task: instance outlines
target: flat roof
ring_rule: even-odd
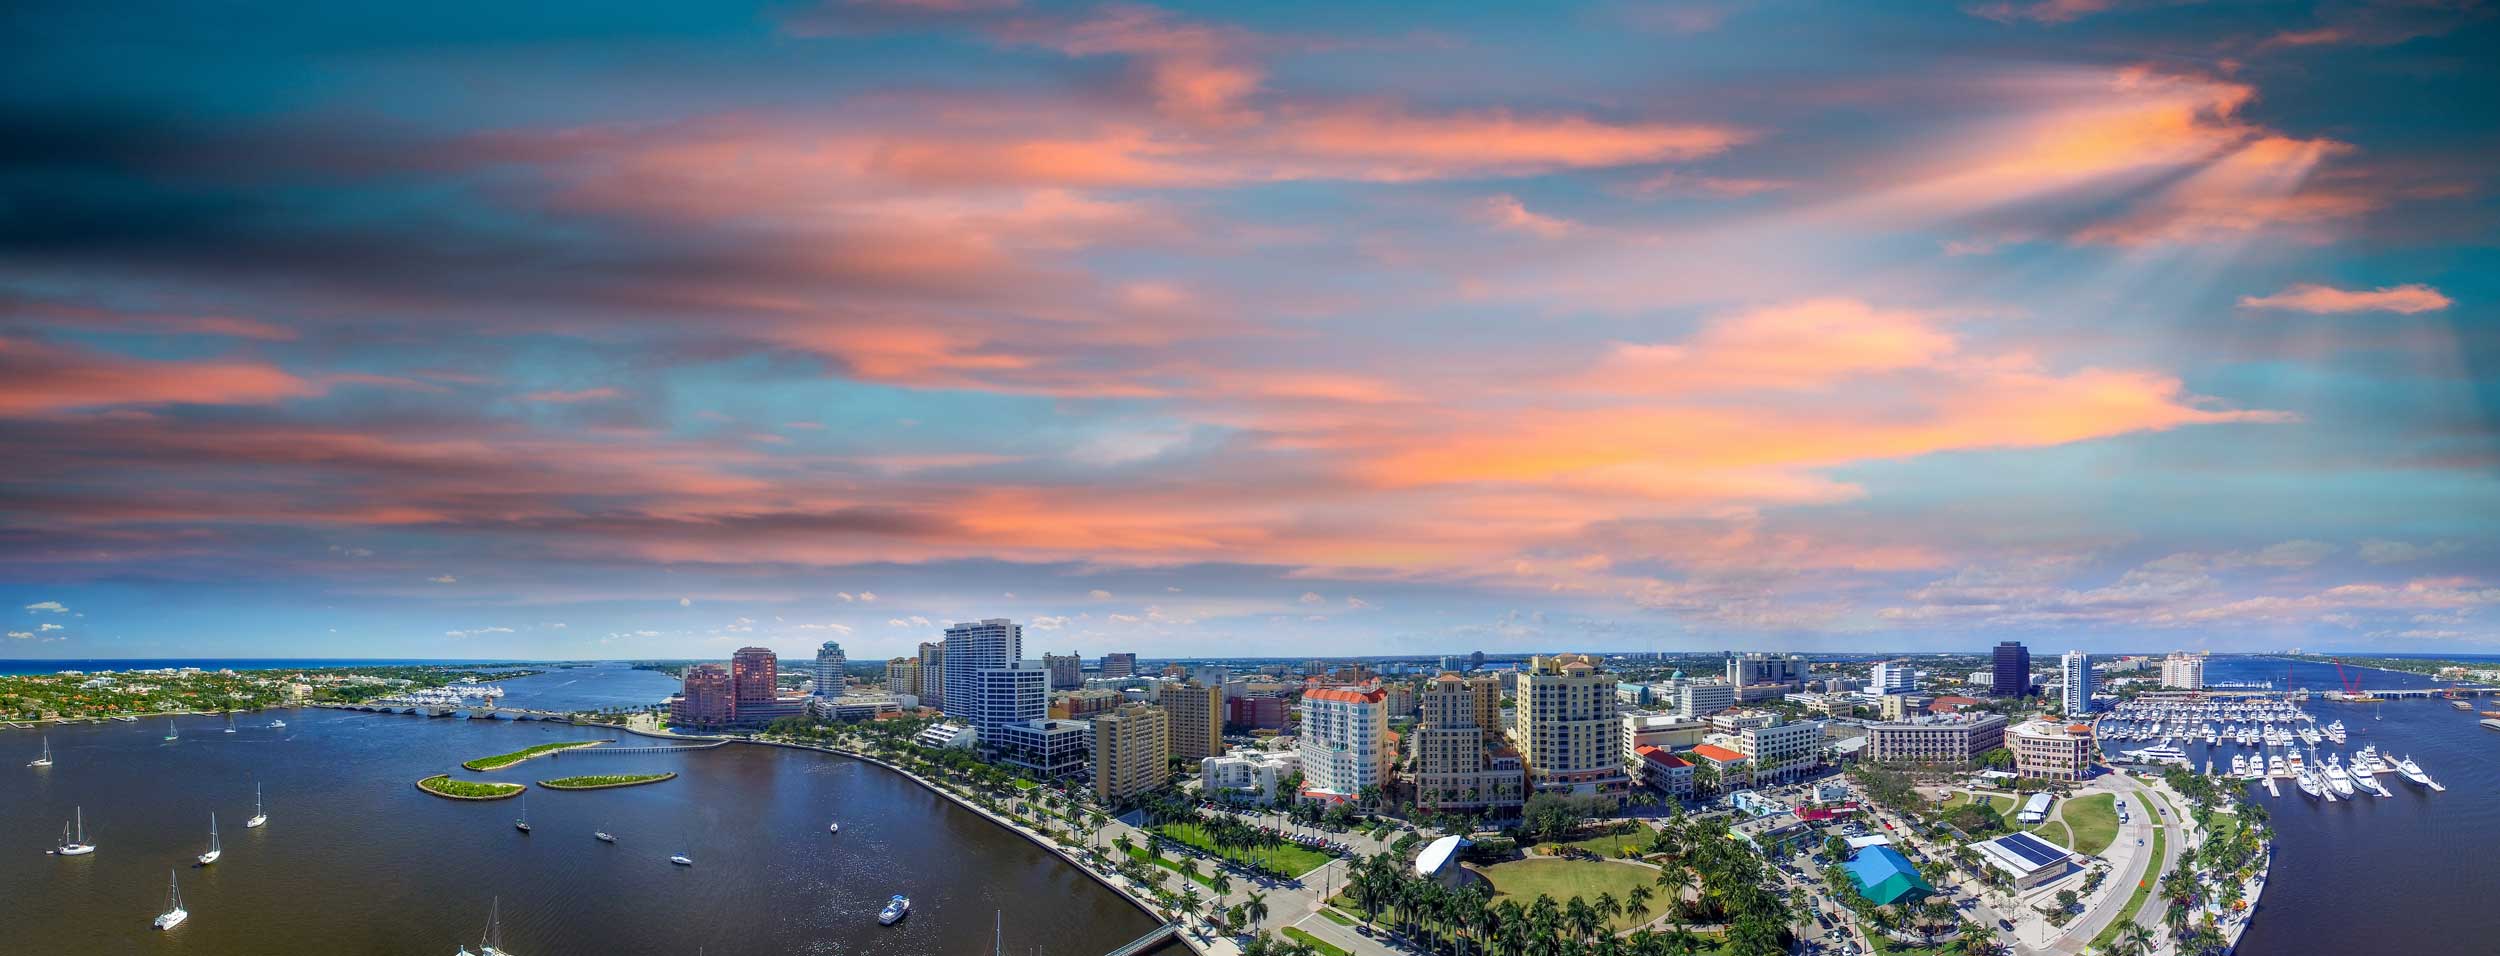
[[[2072,855],[2068,851],[2026,832],[2016,832],[1971,845],[1973,849],[1998,867],[2018,875],[2027,875],[2044,867],[2061,864]]]

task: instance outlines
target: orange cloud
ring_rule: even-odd
[[[2312,283],[2299,283],[2271,295],[2241,297],[2237,304],[2241,308],[2286,310],[2319,314],[2382,311],[2411,314],[2445,309],[2453,303],[2451,299],[2428,285],[2411,283],[2368,290],[2345,290]]]
[[[1689,342],[1675,345],[1618,345],[1599,367],[1578,380],[1583,385],[1620,393],[1664,393],[1710,389],[1793,389],[1815,387],[1854,375],[1919,367],[1941,360],[1955,351],[1954,338],[1936,329],[1928,315],[1906,310],[1879,310],[1856,300],[1827,298],[1747,311],[1715,321]]]
[[[1527,233],[1548,239],[1558,239],[1570,234],[1576,228],[1575,224],[1567,220],[1536,213],[1528,209],[1517,197],[1505,194],[1487,198],[1479,207],[1481,217],[1500,228]]]
[[[225,361],[155,361],[50,345],[23,339],[0,337],[0,414],[18,415],[86,408],[183,404],[262,405],[321,393],[321,387],[268,364]]]

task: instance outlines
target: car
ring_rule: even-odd
[[[2143,846],[2146,842],[2140,838],[2136,840],[2136,846]]]
[[[1998,924],[2001,929],[2010,932],[2014,930],[2014,926],[2009,920],[1999,919]]]

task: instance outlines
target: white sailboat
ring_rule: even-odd
[[[210,815],[211,821],[208,850],[197,857],[198,863],[203,866],[213,864],[222,856],[222,852],[215,815],[212,811]]]
[[[479,953],[472,953],[463,945],[454,956],[516,956],[505,948],[500,932],[499,907],[499,896],[490,905],[490,916],[486,927],[482,934]]]
[[[527,833],[531,831],[531,826],[527,819],[527,798],[525,790],[521,797],[521,805],[520,816],[514,823],[517,830]]]
[[[677,865],[688,866],[692,866],[693,862],[690,857],[682,853],[670,856],[670,862]]]
[[[27,766],[38,768],[53,766],[53,759],[48,740],[48,735],[43,740],[42,749],[38,757],[31,761]]]
[[[187,919],[188,914],[179,897],[178,876],[169,869],[169,903],[167,910],[154,919],[153,926],[159,930],[168,930],[178,925]]]
[[[83,828],[83,807],[74,809],[74,835],[71,827],[65,826],[62,842],[55,852],[61,856],[80,856],[94,853],[97,847],[87,841]]]
[[[255,789],[255,814],[247,820],[247,828],[257,828],[263,826],[268,819],[262,804],[261,785],[256,782]]]
[[[173,720],[169,717],[167,733],[162,739],[169,742],[176,741],[179,739],[177,726]]]
[[[227,714],[227,722],[223,733],[230,734],[237,733],[233,715],[230,710]]]

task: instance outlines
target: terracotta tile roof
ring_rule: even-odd
[[[1691,752],[1695,755],[1718,762],[1724,763],[1750,759],[1743,754],[1726,748],[1706,744],[1695,747]]]
[[[1677,768],[1691,766],[1689,762],[1664,749],[1649,745],[1643,745],[1635,749],[1637,753],[1647,761],[1668,768]]]
[[[1306,700],[1321,700],[1348,703],[1382,703],[1386,694],[1377,690],[1367,692],[1334,688],[1321,688],[1309,691],[1304,695]]]

